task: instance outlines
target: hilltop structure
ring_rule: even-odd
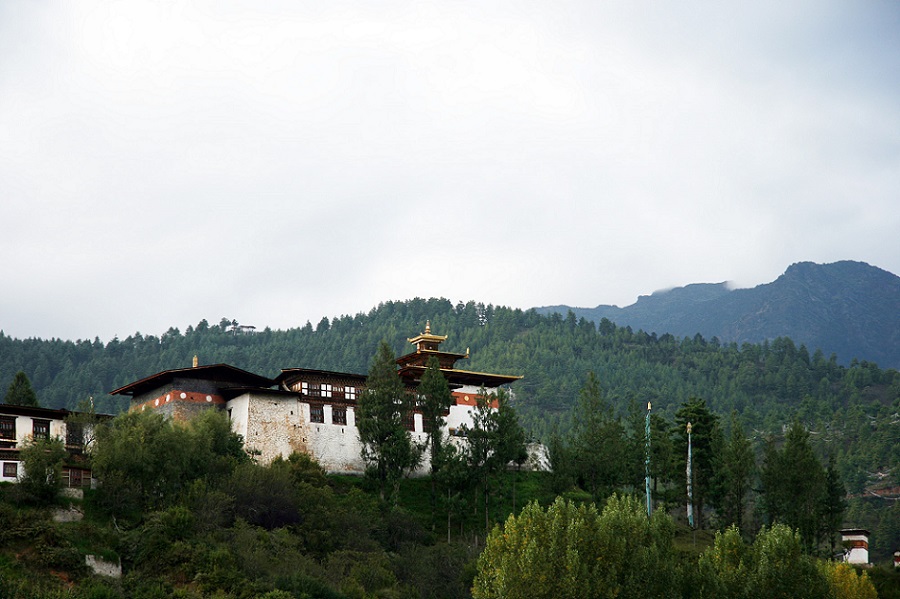
[[[154,410],[178,420],[190,419],[201,410],[212,408],[226,410],[234,431],[244,437],[245,447],[264,464],[298,451],[312,456],[329,472],[362,473],[365,469],[355,417],[356,402],[366,386],[366,375],[304,368],[285,368],[273,380],[226,364],[200,366],[195,356],[193,367],[160,372],[112,391],[113,395],[131,396],[131,410]],[[409,391],[415,393],[431,356],[437,359],[455,400],[446,417],[446,432],[452,435],[471,422],[478,394],[484,389],[491,391],[518,380],[520,376],[475,372],[456,368],[456,362],[470,355],[442,351],[440,346],[448,337],[432,334],[429,322],[424,332],[407,340],[416,347],[413,351],[397,359],[398,374]],[[427,437],[421,412],[415,408],[408,414],[406,425],[416,442],[424,443]]]

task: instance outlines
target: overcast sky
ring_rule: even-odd
[[[659,288],[727,280],[743,288],[772,281],[795,261],[860,260],[900,274],[900,4],[894,1],[840,2],[460,2],[173,2],[47,1],[0,2],[0,329],[10,336],[75,339],[161,333],[223,316],[260,327],[288,328],[334,316],[368,311],[382,301],[438,296],[525,308],[550,304],[626,306]]]

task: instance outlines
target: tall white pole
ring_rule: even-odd
[[[693,508],[692,499],[692,458],[691,435],[692,425],[688,421],[687,426],[688,444],[686,473],[687,479],[687,516],[689,525],[692,529],[694,526]]]
[[[646,445],[645,468],[645,484],[647,511],[648,517],[652,516],[651,486],[651,476],[650,472],[651,454],[651,436],[650,419],[651,403],[648,401],[645,422],[645,441]]]

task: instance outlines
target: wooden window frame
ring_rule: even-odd
[[[46,419],[39,419],[35,418],[31,420],[33,421],[32,439],[40,439],[49,440],[50,438],[51,421]]]
[[[12,440],[16,440],[16,422],[17,418],[13,416],[0,416],[0,439]]]

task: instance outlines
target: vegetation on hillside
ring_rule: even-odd
[[[597,508],[589,501],[552,500],[539,473],[495,472],[493,522],[503,522],[484,539],[473,502],[462,510],[477,518],[459,518],[448,540],[429,531],[429,524],[444,517],[429,510],[428,479],[402,481],[399,504],[379,499],[378,487],[359,477],[329,477],[308,457],[296,454],[264,466],[252,462],[221,412],[210,411],[190,424],[178,424],[150,412],[126,413],[101,426],[93,456],[103,484],[82,501],[22,495],[21,485],[0,484],[0,596],[11,599],[232,598],[278,599],[528,597],[833,597],[837,599],[874,598],[874,581],[887,590],[897,581],[890,571],[873,571],[872,578],[845,567],[827,565],[804,552],[800,534],[781,524],[762,531],[748,543],[736,528],[727,529],[707,548],[686,550],[678,545],[676,522],[660,510],[648,519],[641,499],[615,494]],[[84,562],[87,554],[122,566],[121,579],[93,575]],[[53,522],[50,509],[70,503],[85,515],[81,521]],[[519,500],[529,502],[521,513],[512,507],[502,490],[518,479]]]
[[[721,424],[723,439],[729,440],[735,427],[741,430],[729,451],[747,454],[740,438],[748,440],[755,460],[747,472],[718,473],[759,489],[767,451],[779,451],[787,441],[785,434],[795,423],[808,433],[808,443],[819,464],[831,466],[851,495],[843,523],[872,529],[873,554],[882,557],[900,545],[900,502],[882,499],[881,494],[900,485],[900,454],[896,451],[900,418],[900,373],[857,359],[842,367],[835,358],[782,337],[762,344],[724,344],[698,335],[683,338],[620,327],[605,319],[596,325],[573,314],[542,316],[537,313],[475,303],[452,303],[444,298],[383,303],[368,313],[339,317],[285,331],[262,330],[254,334],[241,334],[227,317],[213,325],[203,321],[182,331],[172,328],[160,337],[138,334],[108,341],[19,340],[0,334],[0,383],[13,380],[19,370],[27,374],[43,406],[74,408],[91,395],[98,412],[117,412],[127,407],[123,399],[105,395],[111,390],[161,370],[188,367],[196,353],[204,364],[224,362],[271,377],[280,369],[295,366],[366,373],[373,350],[385,339],[397,356],[410,350],[404,339],[423,330],[427,319],[447,340],[449,350],[471,349],[471,359],[459,365],[466,369],[525,375],[514,385],[511,402],[529,434],[546,442],[570,434],[573,410],[591,374],[601,392],[607,427],[621,426],[631,443],[618,449],[638,452],[640,423],[647,402],[652,403],[654,481],[662,501],[675,504],[683,500],[678,462],[683,460],[683,407],[699,400]],[[755,501],[736,507],[754,496],[742,493],[730,499],[709,496],[716,514],[726,509],[718,503],[731,501],[731,514],[740,514],[754,530],[766,522]],[[629,480],[640,480],[641,461]]]

